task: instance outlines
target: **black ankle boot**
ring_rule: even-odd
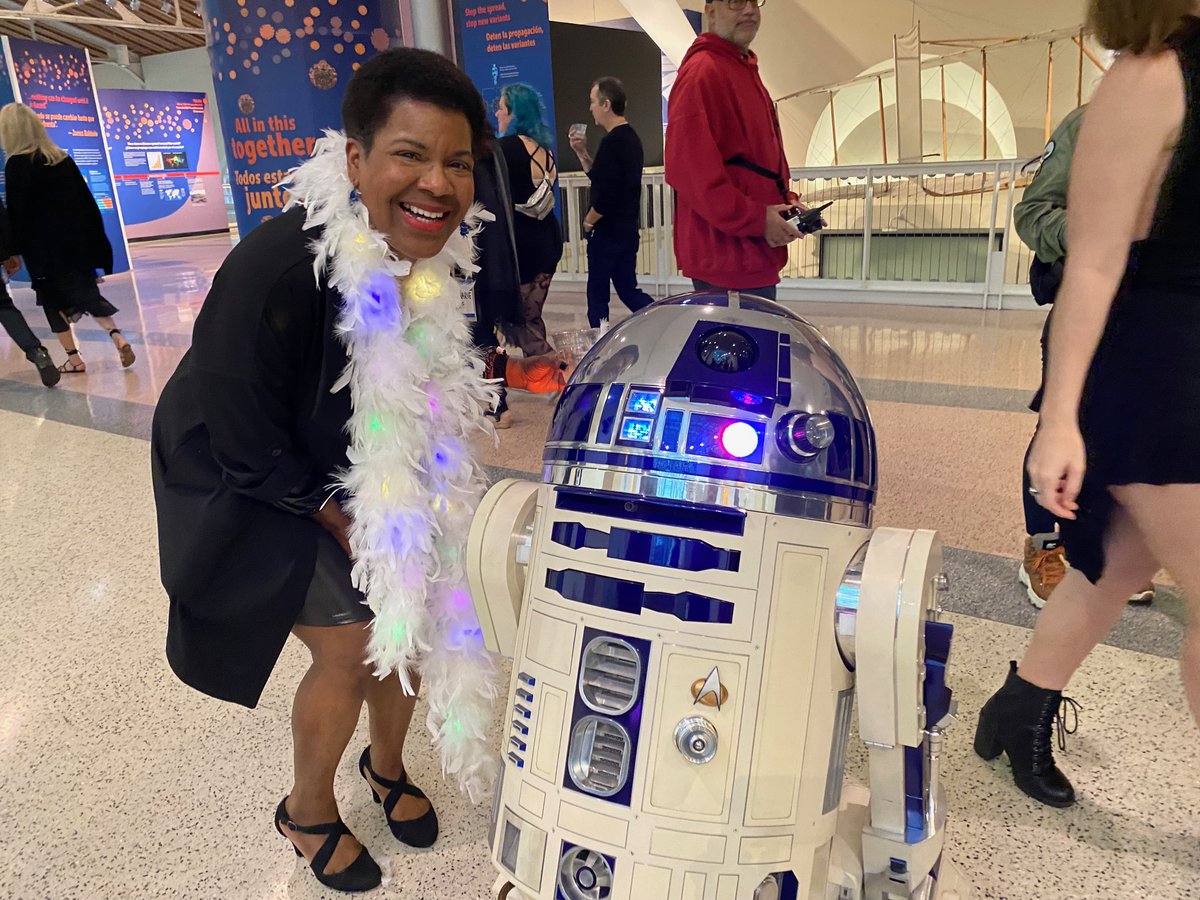
[[[1075,804],[1075,794],[1072,785],[1055,763],[1051,747],[1052,733],[1057,718],[1060,749],[1065,749],[1064,733],[1075,733],[1079,705],[1071,698],[1064,698],[1061,692],[1042,689],[1020,678],[1014,660],[1005,684],[987,702],[981,711],[974,742],[975,752],[985,760],[992,760],[1007,752],[1016,785],[1031,798],[1053,807],[1064,808]],[[1068,704],[1076,717],[1074,727],[1067,729],[1059,709]]]

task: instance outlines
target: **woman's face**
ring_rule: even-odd
[[[501,96],[497,103],[495,110],[496,119],[498,124],[498,134],[503,135],[507,132],[512,116],[505,98]]]
[[[385,235],[393,251],[403,259],[414,260],[435,257],[461,223],[474,198],[472,136],[469,123],[462,113],[415,100],[396,101],[387,123],[377,130],[369,153],[353,138],[346,143],[349,174],[367,209],[372,227]]]

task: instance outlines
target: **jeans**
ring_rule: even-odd
[[[634,314],[653,302],[653,298],[638,287],[636,273],[636,257],[640,242],[640,234],[634,233],[626,237],[611,236],[601,231],[594,231],[587,244],[588,273],[587,292],[587,308],[589,324],[592,328],[599,327],[601,320],[609,318],[610,281],[621,300]]]
[[[770,285],[770,286],[751,288],[742,288],[736,289],[740,293],[750,294],[774,301],[777,296],[777,285]],[[734,289],[720,287],[697,279],[692,279],[693,288],[697,291],[726,291]]]
[[[20,310],[16,308],[8,291],[4,286],[0,284],[0,324],[16,344],[28,357],[42,345],[40,341],[33,333]]]

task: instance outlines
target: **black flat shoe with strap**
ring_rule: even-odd
[[[321,884],[334,890],[345,892],[366,892],[378,887],[382,881],[382,871],[364,846],[349,867],[339,872],[327,875],[325,871],[341,837],[352,833],[342,820],[310,826],[301,825],[293,821],[287,811],[285,796],[278,806],[275,815],[275,826],[281,835],[287,837],[284,828],[300,834],[328,836],[309,864],[314,875]],[[301,850],[293,844],[296,856],[303,857]]]
[[[374,801],[378,804],[382,803],[388,825],[394,837],[400,842],[412,847],[421,849],[430,847],[437,840],[439,827],[435,810],[431,807],[427,812],[418,818],[410,820],[394,821],[391,816],[401,797],[405,795],[427,800],[427,796],[418,788],[409,783],[406,771],[399,780],[390,780],[382,777],[372,769],[370,759],[370,745],[362,753],[359,763],[360,773],[371,788]],[[389,791],[382,800],[371,783],[371,779]]]

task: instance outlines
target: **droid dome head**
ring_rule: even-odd
[[[864,399],[844,363],[813,326],[778,303],[736,292],[697,292],[663,300],[618,325],[597,342],[577,368],[562,395],[551,424],[544,455],[546,479],[549,483],[628,495],[776,513],[826,521],[869,525],[876,489],[876,457],[873,430]]]

